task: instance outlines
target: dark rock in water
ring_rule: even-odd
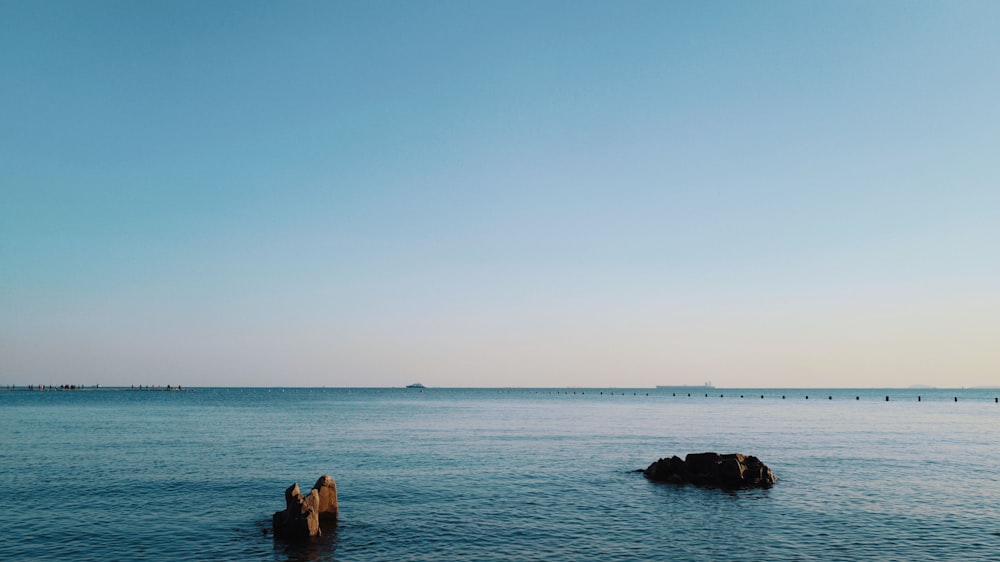
[[[777,480],[773,472],[756,457],[739,454],[723,454],[708,452],[709,453],[688,454],[683,460],[676,456],[659,459],[643,471],[645,477],[653,481],[730,489],[755,488],[769,488]]]
[[[338,507],[335,482],[329,475],[323,475],[307,496],[303,496],[296,482],[285,490],[286,510],[275,512],[272,519],[274,535],[277,538],[295,541],[304,540],[322,535],[320,523],[321,519],[325,522],[336,521],[338,514]]]

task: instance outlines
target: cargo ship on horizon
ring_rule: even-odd
[[[716,387],[712,385],[711,381],[707,381],[701,385],[657,385],[656,388],[659,389],[687,389],[706,390],[715,389]]]

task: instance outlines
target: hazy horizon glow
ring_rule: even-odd
[[[1000,5],[992,2],[540,2],[211,2],[12,2],[0,7],[0,383],[221,386],[376,386],[643,387],[711,381],[719,387],[968,387],[1000,384],[1000,85],[1000,38],[994,29]]]

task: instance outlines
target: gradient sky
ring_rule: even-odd
[[[644,386],[712,382],[718,386],[969,386],[1000,383],[1000,2],[701,2],[449,2],[133,2],[0,0],[0,384],[161,384],[247,386],[398,386],[416,381],[435,386]]]

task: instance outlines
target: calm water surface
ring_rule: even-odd
[[[683,391],[664,389],[475,389],[197,389],[186,392],[91,391],[59,392],[0,391],[0,560],[597,560],[714,560],[739,557],[761,560],[996,560],[1000,554],[1000,407],[995,390],[741,390]],[[634,471],[663,456],[708,451],[753,453],[774,469],[780,481],[772,489],[732,493],[649,483]],[[283,489],[296,480],[306,489],[324,472],[337,479],[342,514],[336,533],[308,546],[291,548],[274,542],[268,533],[271,513],[283,507]]]

